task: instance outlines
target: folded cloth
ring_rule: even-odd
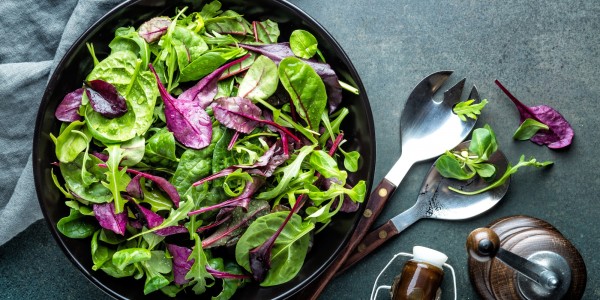
[[[33,178],[31,151],[34,127],[37,110],[50,74],[67,50],[84,31],[108,11],[123,1],[109,0],[0,0],[0,32],[4,41],[0,49],[0,233],[0,245],[6,242],[37,220],[43,217],[37,200]]]

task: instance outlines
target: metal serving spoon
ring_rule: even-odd
[[[391,219],[383,225],[367,234],[359,245],[346,261],[340,270],[342,272],[360,260],[385,242],[422,218],[427,218],[449,220],[461,220],[476,216],[487,211],[496,205],[503,197],[508,189],[509,181],[494,189],[475,195],[465,195],[457,193],[448,189],[449,186],[467,191],[474,191],[486,187],[489,183],[477,176],[472,180],[466,182],[442,177],[435,167],[435,162],[424,180],[416,202],[412,207]],[[498,150],[491,157],[489,161],[496,166],[496,177],[502,176],[508,167],[508,161],[503,153]],[[469,140],[458,145],[455,150],[468,149]]]
[[[463,121],[453,112],[454,105],[460,101],[465,81],[465,78],[445,92],[442,101],[436,101],[433,96],[450,76],[453,71],[439,71],[428,76],[418,83],[409,96],[402,112],[400,122],[402,146],[401,156],[388,173],[370,195],[363,213],[347,245],[343,248],[338,257],[319,279],[306,289],[311,291],[308,299],[316,299],[328,283],[335,275],[348,256],[361,241],[383,209],[387,201],[395,191],[410,168],[415,163],[439,156],[447,150],[453,148],[465,139],[475,125],[476,120],[470,119]],[[469,97],[479,103],[479,96],[474,86]]]

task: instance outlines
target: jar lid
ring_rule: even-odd
[[[413,246],[413,260],[415,261],[427,263],[435,266],[442,269],[444,263],[447,261],[448,257],[443,253],[426,247],[420,246]]]

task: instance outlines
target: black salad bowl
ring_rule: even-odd
[[[93,271],[90,246],[90,239],[70,239],[60,234],[57,229],[57,222],[70,213],[63,196],[53,183],[51,172],[55,160],[54,145],[50,138],[50,132],[57,136],[61,124],[54,116],[54,112],[63,97],[69,92],[79,87],[94,65],[85,43],[93,43],[98,57],[104,57],[108,52],[108,43],[114,36],[115,29],[122,26],[138,26],[153,16],[174,15],[176,7],[188,7],[197,10],[197,5],[206,1],[180,0],[135,0],[122,3],[99,20],[76,41],[60,62],[51,77],[42,99],[37,118],[33,146],[33,155],[35,183],[39,201],[48,225],[54,237],[68,258],[91,282],[111,296],[118,299],[136,299],[144,297],[150,299],[162,299],[166,296],[159,292],[143,296],[143,280],[113,278],[101,271]],[[367,181],[367,191],[370,191],[375,167],[375,139],[372,115],[365,89],[354,67],[340,46],[327,31],[312,18],[290,3],[279,0],[221,0],[224,9],[232,9],[242,14],[249,20],[261,20],[270,19],[279,23],[281,32],[280,41],[286,41],[293,29],[304,29],[313,33],[319,41],[319,48],[342,80],[360,88],[359,96],[344,91],[342,104],[351,112],[342,125],[347,141],[345,148],[359,151],[362,157],[358,171],[350,176],[352,183],[362,179]],[[235,299],[282,299],[291,298],[306,286],[328,267],[345,244],[353,231],[361,210],[351,214],[339,213],[326,229],[315,235],[313,245],[299,274],[291,281],[275,287],[263,288],[256,284],[247,285],[236,293]],[[189,293],[179,293],[180,298],[204,299]]]

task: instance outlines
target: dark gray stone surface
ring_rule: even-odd
[[[374,279],[392,255],[400,251],[409,252],[414,245],[427,246],[445,252],[457,273],[459,299],[478,299],[469,283],[466,263],[465,238],[472,229],[483,226],[500,217],[523,214],[541,218],[553,224],[581,251],[588,268],[588,284],[584,299],[600,299],[600,262],[596,253],[600,238],[598,222],[600,184],[598,155],[600,99],[600,88],[597,82],[600,77],[600,4],[596,1],[454,1],[334,0],[320,1],[295,0],[291,1],[317,20],[337,39],[353,62],[364,82],[375,117],[377,145],[377,164],[375,182],[381,180],[400,153],[399,117],[406,98],[415,84],[428,74],[443,69],[455,70],[454,81],[466,76],[468,86],[476,84],[483,98],[490,101],[478,125],[490,124],[496,132],[500,146],[511,162],[516,163],[521,154],[555,162],[550,170],[523,169],[514,175],[508,194],[494,210],[477,218],[461,222],[421,220],[345,274],[335,279],[323,294],[322,299],[368,299]],[[64,256],[42,222],[38,222],[11,241],[0,247],[0,299],[104,299],[109,298],[86,280]],[[518,125],[518,114],[511,102],[492,82],[497,78],[522,101],[530,105],[547,104],[559,110],[571,123],[575,131],[574,143],[568,150],[556,151],[527,142],[513,141],[512,136]],[[424,162],[413,167],[379,219],[381,223],[412,205],[431,162]],[[402,264],[397,262],[381,283],[389,285]],[[449,272],[445,277],[443,299],[452,299]]]

